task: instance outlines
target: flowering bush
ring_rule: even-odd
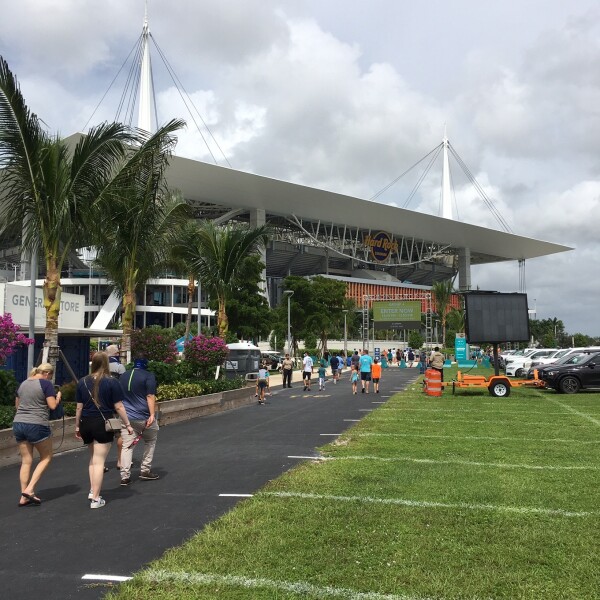
[[[133,331],[131,337],[131,349],[133,357],[143,356],[148,360],[162,362],[168,364],[172,364],[176,363],[178,355],[175,341],[165,334],[161,328],[150,327]]]
[[[7,313],[4,315],[0,315],[0,365],[3,365],[8,357],[16,350],[17,346],[22,344],[26,345],[33,344],[34,340],[27,337],[19,332],[20,327],[13,323],[11,313]]]
[[[219,337],[207,337],[203,335],[199,335],[187,341],[184,346],[184,360],[187,370],[202,378],[208,378],[213,375],[217,366],[222,364],[228,353],[228,348],[224,340]]]

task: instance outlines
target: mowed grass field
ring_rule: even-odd
[[[365,600],[510,598],[529,599],[591,599],[600,597],[600,394],[559,395],[551,391],[520,389],[504,400],[490,397],[486,390],[428,399],[417,384],[388,400],[333,443],[320,449],[321,459],[303,464],[276,480],[179,548],[172,550],[112,593],[115,599],[266,599],[341,598]]]

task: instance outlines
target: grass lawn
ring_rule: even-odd
[[[427,398],[415,384],[374,411],[335,442],[321,448],[324,460],[306,463],[280,477],[180,547],[170,551],[109,596],[120,599],[258,599],[342,598],[362,600],[449,598],[589,599],[600,597],[600,509],[597,498],[600,487],[600,394],[559,395],[552,391],[520,388],[504,399],[491,398],[486,392],[445,392],[441,398]]]

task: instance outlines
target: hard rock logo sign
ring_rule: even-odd
[[[389,234],[385,232],[379,232],[373,236],[367,235],[364,239],[364,245],[368,248],[373,259],[379,262],[385,262],[389,257],[392,252],[398,252],[398,242],[393,240]]]

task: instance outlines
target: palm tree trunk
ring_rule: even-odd
[[[228,318],[226,312],[226,302],[224,296],[220,296],[218,299],[218,328],[219,336],[225,341],[228,331]]]
[[[187,341],[191,328],[192,313],[193,301],[193,297],[196,289],[194,276],[190,274],[188,281],[188,301],[186,323],[185,327],[184,340]],[[200,300],[199,298],[198,310],[200,315]],[[198,335],[200,332],[200,326],[199,324]]]
[[[46,263],[46,277],[43,288],[44,296],[44,307],[46,311],[45,343],[49,349],[48,361],[53,367],[56,373],[56,364],[59,356],[58,337],[58,321],[60,310],[60,302],[62,289],[60,283],[60,274],[57,267],[56,257],[48,255]]]
[[[135,291],[130,290],[125,293],[122,301],[123,303],[123,319],[122,323],[123,329],[123,335],[121,347],[121,356],[127,357],[129,352],[131,351],[131,336],[134,326],[134,322],[136,306],[136,298]]]

